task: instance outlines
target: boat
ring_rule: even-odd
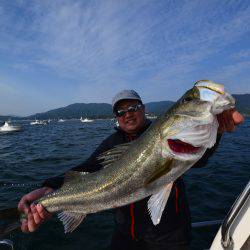
[[[93,122],[95,120],[86,118],[84,120],[81,116],[80,121],[84,123]]]
[[[0,132],[15,132],[23,130],[21,129],[23,128],[19,125],[12,125],[9,121],[7,122],[5,121],[4,125],[0,127]]]
[[[157,116],[153,114],[150,114],[146,113],[145,115],[147,119],[153,120],[157,118]]]
[[[65,122],[65,120],[63,119],[59,119],[58,122]]]
[[[212,226],[217,225],[221,225],[211,245],[210,250],[239,250],[237,249],[246,250],[250,250],[250,232],[249,228],[250,222],[250,181],[249,181],[242,193],[238,197],[234,203],[226,216],[224,220],[219,220],[196,222],[192,223],[192,228],[199,228]]]
[[[48,123],[45,121],[41,121],[36,119],[35,121],[30,122],[30,125],[45,125]]]
[[[250,181],[249,181],[242,193],[238,197],[226,216],[221,225],[218,231],[210,248],[210,250],[238,249],[245,250],[250,249]]]
[[[7,239],[0,239],[0,245],[4,245],[7,246],[2,249],[9,249],[14,250],[14,244],[11,240]]]

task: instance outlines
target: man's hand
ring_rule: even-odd
[[[35,205],[36,204],[31,204],[32,202],[53,191],[53,188],[43,187],[44,188],[37,189],[23,196],[20,201],[18,205],[18,210],[21,212],[25,213],[28,219],[22,220],[21,230],[24,232],[32,232],[36,230],[43,221],[49,218],[51,218],[52,215],[43,208],[41,204]]]
[[[239,112],[234,109],[229,109],[231,110],[226,110],[217,116],[217,117],[219,124],[219,128],[218,132],[220,133],[227,132],[232,132],[235,130],[236,126],[244,122],[244,118]]]

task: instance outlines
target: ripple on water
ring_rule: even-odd
[[[113,123],[106,121],[96,121],[90,124],[83,124],[78,121],[73,121],[62,123],[52,123],[47,126],[31,126],[24,122],[24,131],[13,135],[0,135],[0,167],[1,177],[0,182],[35,184],[42,183],[44,179],[60,174],[82,162],[99,144],[105,138],[113,132]],[[235,133],[224,135],[218,149],[205,168],[191,170],[185,175],[185,179],[193,221],[222,219],[249,179],[250,153],[250,128],[241,125]],[[87,216],[83,223],[73,234],[65,236],[60,222],[56,219],[49,221],[33,234],[23,234],[17,231],[9,235],[15,244],[15,249],[22,250],[34,249],[39,250],[54,249],[63,250],[79,249],[84,246],[84,250],[99,249],[108,249],[109,242],[113,228],[113,216],[111,212],[105,212]],[[27,186],[18,188],[8,187],[0,187],[1,209],[16,205],[21,196],[33,189]],[[193,234],[193,239],[192,249],[207,249],[217,228],[205,229],[194,229]],[[249,118],[246,123],[250,124]]]

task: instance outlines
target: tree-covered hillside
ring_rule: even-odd
[[[86,118],[84,117],[93,118],[109,118],[113,117],[111,105],[106,103],[91,103],[87,104],[83,103],[77,103],[56,109],[51,110],[43,113],[39,113],[26,117],[22,118],[29,119],[39,119],[43,120],[48,119],[58,119],[62,118],[67,119],[75,118],[79,119],[81,117]],[[170,101],[161,101],[159,102],[154,102],[146,103],[146,112],[150,114],[159,115],[165,112],[168,108],[172,106],[174,102]],[[250,115],[250,94],[239,94],[233,95],[236,100],[236,108],[243,113]],[[3,121],[11,119],[20,119],[20,117],[6,116],[0,116],[0,121]]]

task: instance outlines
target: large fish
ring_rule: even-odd
[[[208,80],[204,80],[196,82],[194,87],[185,93],[183,97],[172,106],[163,116],[159,117],[139,139],[130,143],[117,146],[111,150],[100,155],[99,159],[103,161],[103,169],[94,173],[76,172],[70,171],[65,176],[65,182],[61,188],[43,197],[34,203],[41,204],[51,213],[59,213],[58,216],[64,225],[65,232],[72,232],[82,221],[86,215],[92,213],[125,205],[142,199],[146,197],[151,196],[148,202],[148,209],[152,220],[155,225],[159,223],[171,190],[173,182],[192,166],[196,162],[201,158],[207,149],[213,147],[216,141],[218,126],[216,115],[235,106],[235,101],[233,97],[224,91],[224,86]],[[5,214],[10,212],[17,217],[21,215],[13,208],[12,210],[4,210]],[[0,219],[5,217],[0,214]],[[9,226],[9,230],[14,227]]]

